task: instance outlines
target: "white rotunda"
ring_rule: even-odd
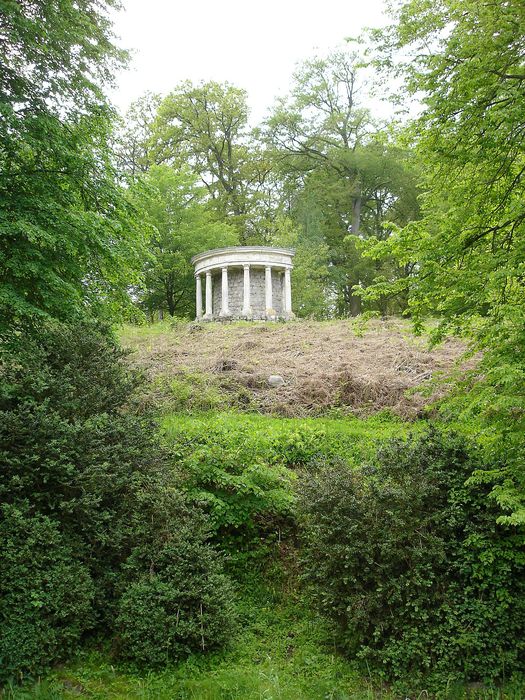
[[[294,250],[261,246],[239,246],[211,250],[195,255],[191,261],[195,267],[196,289],[196,320],[243,319],[264,320],[293,319],[291,295],[291,274]],[[202,297],[203,287],[205,285],[205,298],[204,311]]]

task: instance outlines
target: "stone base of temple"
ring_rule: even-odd
[[[290,313],[288,314],[280,314],[258,315],[216,315],[196,317],[195,322],[229,322],[242,320],[247,321],[287,321],[296,319],[295,314]]]

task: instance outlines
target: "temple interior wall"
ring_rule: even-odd
[[[265,293],[265,268],[250,267],[250,297],[253,319],[262,319],[266,318]],[[242,316],[244,287],[244,269],[229,267],[228,272],[228,292],[229,310],[231,316]],[[284,293],[284,274],[281,270],[272,268],[272,285],[273,307],[277,315],[283,314],[284,305],[283,301]],[[214,317],[219,317],[222,303],[222,271],[220,269],[212,271],[212,308]],[[203,275],[203,307],[204,305],[205,275]]]

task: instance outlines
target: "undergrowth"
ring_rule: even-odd
[[[363,677],[354,665],[341,657],[334,648],[334,639],[331,627],[305,604],[293,573],[287,572],[288,564],[278,564],[265,574],[255,571],[240,583],[239,610],[241,629],[224,652],[206,656],[194,655],[178,665],[158,672],[138,673],[130,667],[114,665],[107,649],[93,649],[78,658],[74,663],[56,670],[51,676],[31,687],[6,689],[5,700],[71,700],[78,697],[94,700],[154,699],[159,700],[396,700],[400,697],[373,677]],[[523,696],[519,686],[507,688],[508,690],[450,687],[446,696],[450,700],[520,700]],[[419,693],[406,700],[418,700],[429,697],[424,688]]]
[[[28,697],[45,699],[83,697],[99,700],[110,698],[156,698],[160,700],[213,700],[227,698],[231,700],[253,700],[263,698],[278,700],[309,700],[313,698],[328,698],[339,699],[371,697],[354,669],[334,652],[329,627],[306,609],[295,591],[284,591],[279,576],[265,581],[257,575],[243,582],[239,608],[242,630],[223,653],[203,657],[194,656],[176,667],[158,673],[136,674],[130,669],[112,667],[103,651],[93,651],[68,668],[60,669],[48,680],[25,695],[23,691],[13,691],[6,696],[18,700]]]
[[[236,445],[237,449],[250,450],[266,460],[277,461],[279,454],[289,467],[317,454],[332,455],[353,463],[373,454],[379,440],[403,436],[408,433],[421,430],[425,423],[407,424],[386,410],[365,420],[348,416],[340,417],[335,410],[328,416],[317,418],[283,418],[251,413],[227,412],[204,412],[193,414],[169,414],[162,419],[162,429],[170,441],[183,439],[190,442],[212,434],[216,442],[224,448]]]
[[[380,441],[421,433],[427,425],[422,419],[408,424],[386,409],[366,419],[348,415],[346,409],[332,409],[317,418],[286,418],[258,414],[244,387],[226,387],[224,374],[187,369],[169,377],[160,377],[161,387],[150,386],[154,401],[157,388],[170,398],[157,405],[163,446],[170,458],[176,482],[190,501],[208,514],[213,543],[226,557],[226,574],[233,581],[237,622],[224,648],[204,654],[194,651],[152,671],[139,668],[131,657],[119,658],[112,643],[92,640],[78,656],[33,685],[6,689],[2,697],[18,700],[33,698],[44,700],[84,697],[94,699],[154,698],[165,700],[395,700],[401,696],[384,684],[379,673],[357,664],[351,654],[344,658],[338,649],[336,625],[321,616],[320,610],[302,588],[298,551],[300,540],[296,515],[297,485],[307,469],[324,470],[334,463],[351,470],[373,459]],[[440,699],[517,700],[525,696],[520,684],[505,689],[476,686],[449,686],[439,695]],[[156,344],[150,328],[132,330],[137,342]],[[421,679],[409,700],[434,697]]]

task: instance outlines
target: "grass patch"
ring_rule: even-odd
[[[155,673],[142,673],[131,668],[114,666],[108,653],[101,651],[91,651],[73,663],[58,669],[47,679],[31,687],[6,690],[4,697],[10,700],[69,700],[81,698],[92,700],[321,700],[398,700],[399,696],[363,677],[354,665],[341,657],[334,648],[330,627],[304,604],[298,591],[289,589],[290,579],[285,582],[274,572],[273,576],[262,578],[257,575],[243,582],[239,606],[243,628],[222,654],[192,657],[177,665]],[[449,700],[521,700],[523,688],[517,685],[508,689],[450,688],[445,697]],[[420,693],[406,700],[413,700],[430,697],[422,688]]]
[[[280,454],[289,465],[302,449],[309,454],[300,456],[301,460],[308,456],[312,457],[316,454],[343,459],[351,463],[372,457],[379,441],[395,437],[404,437],[411,431],[421,431],[425,423],[408,424],[386,411],[367,419],[352,417],[292,418],[281,418],[253,413],[221,412],[210,412],[197,414],[169,414],[164,417],[161,424],[164,434],[169,441],[183,442],[193,445],[203,436],[212,435],[215,443],[224,447],[236,445],[238,450],[245,450],[274,462]]]
[[[44,683],[31,689],[11,691],[7,697],[19,700],[25,697],[46,699],[87,697],[96,700],[134,698],[154,698],[160,700],[306,700],[330,698],[341,700],[374,697],[353,667],[334,652],[329,627],[306,608],[292,591],[284,595],[280,586],[263,583],[260,578],[256,577],[244,584],[239,607],[243,629],[224,653],[203,657],[192,657],[177,666],[158,673],[141,674],[125,668],[115,668],[103,653],[94,652],[79,659],[77,663],[58,670]]]

